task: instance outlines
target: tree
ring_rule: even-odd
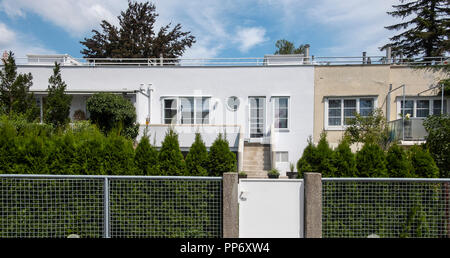
[[[407,57],[422,55],[426,57],[434,57],[443,55],[450,50],[450,42],[448,36],[450,33],[450,21],[448,18],[450,14],[450,10],[448,0],[418,0],[412,1],[400,0],[401,4],[397,5],[393,5],[394,11],[386,12],[390,15],[396,18],[402,18],[402,22],[397,24],[384,27],[389,30],[405,30],[405,31],[390,38],[391,43],[384,45],[381,50],[391,47],[394,52],[401,54]],[[411,17],[409,20],[403,21],[407,17]]]
[[[435,178],[439,177],[439,169],[436,165],[428,150],[424,150],[421,146],[414,145],[409,149],[408,154],[412,164],[413,172],[416,177],[425,178]]]
[[[141,175],[159,175],[160,173],[158,163],[158,152],[155,147],[151,146],[149,140],[149,136],[145,136],[141,138],[141,139],[135,150],[135,165],[137,169],[137,173]]]
[[[386,156],[387,164],[387,169],[390,177],[409,178],[414,177],[412,173],[411,172],[412,169],[410,161],[407,156],[405,152],[399,145],[395,144],[394,143],[389,149]]]
[[[176,58],[182,55],[187,48],[192,46],[195,41],[195,37],[188,32],[181,32],[182,27],[179,23],[172,29],[170,29],[171,24],[162,26],[157,33],[154,27],[158,15],[155,11],[156,8],[154,4],[148,2],[140,3],[129,1],[127,10],[122,12],[118,17],[119,23],[119,28],[104,20],[100,24],[103,31],[92,30],[93,34],[92,38],[86,38],[79,43],[87,47],[80,52],[86,57],[93,58],[158,58],[162,55],[167,58]]]
[[[232,172],[237,170],[236,165],[237,161],[236,160],[236,156],[229,148],[229,144],[227,140],[223,136],[220,132],[218,136],[215,140],[210,148],[210,152],[208,158],[208,168],[210,176],[221,176],[225,172]]]
[[[179,146],[178,136],[173,128],[169,128],[162,143],[162,145],[158,157],[160,169],[161,173],[165,175],[176,176],[181,176],[186,174],[186,164],[182,153]]]
[[[70,107],[72,99],[72,96],[65,94],[65,90],[67,86],[65,82],[61,79],[60,66],[56,61],[55,63],[55,67],[53,70],[53,75],[49,79],[48,94],[45,108],[45,112],[44,121],[47,123],[52,124],[58,127],[62,126],[68,123],[70,120],[69,116],[70,112]]]
[[[387,177],[388,175],[386,167],[386,163],[387,163],[384,151],[383,151],[379,145],[372,143],[365,143],[361,150],[357,152],[356,157],[357,166],[358,172],[358,177]]]
[[[14,113],[21,114],[25,114],[29,122],[35,120],[39,115],[39,109],[36,104],[33,93],[30,93],[29,90],[32,85],[32,77],[31,73],[25,74],[17,74],[17,68],[14,57],[14,54],[10,51],[7,58],[2,60],[4,65],[2,71],[0,71],[0,107],[5,114],[10,115]]]
[[[323,174],[321,175],[324,177],[330,177],[334,176],[335,172],[335,168],[332,163],[332,159],[333,151],[330,147],[326,138],[327,136],[326,132],[324,131],[320,134],[320,138],[317,147],[317,152],[319,160],[318,167],[318,171]]]
[[[318,154],[317,147],[312,143],[312,139],[311,135],[308,139],[308,144],[303,151],[302,156],[298,161],[297,164],[297,170],[299,174],[299,178],[302,178],[304,172],[318,172],[318,167],[320,163],[320,159]]]
[[[332,164],[335,169],[335,173],[334,176],[339,177],[356,177],[358,173],[356,163],[355,155],[352,152],[348,140],[343,139],[334,151],[332,157]]]
[[[132,103],[120,95],[109,93],[96,93],[87,100],[87,108],[90,113],[90,118],[92,122],[98,125],[99,129],[106,133],[117,127],[121,127],[122,130],[120,134],[132,139],[137,137],[139,126],[136,122],[136,110]]]
[[[277,49],[274,54],[282,55],[289,54],[305,54],[306,48],[309,47],[309,44],[300,45],[298,48],[295,48],[294,44],[291,42],[284,39],[280,39],[282,40],[278,40],[275,45]]]
[[[385,117],[382,110],[378,108],[373,111],[369,116],[362,116],[356,112],[355,118],[348,121],[348,126],[345,132],[345,136],[349,141],[351,143],[374,143],[380,146],[385,151],[389,146],[390,139],[389,136],[389,128]]]
[[[194,176],[204,176],[208,175],[207,168],[208,157],[208,153],[205,145],[201,137],[200,133],[196,133],[195,140],[190,149],[186,157],[186,164],[189,175]]]
[[[423,124],[428,134],[426,138],[426,146],[440,170],[440,177],[445,178],[450,177],[450,116],[446,115],[434,115],[428,117]]]

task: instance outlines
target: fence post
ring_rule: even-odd
[[[109,204],[110,204],[109,197],[110,193],[109,192],[109,181],[108,177],[105,177],[104,180],[104,238],[110,238],[110,225],[109,221],[110,217]]]
[[[223,189],[222,187],[223,195],[223,203],[222,201],[223,209],[222,219],[223,221],[223,238],[239,238],[239,229],[238,218],[239,220],[238,211],[238,173],[229,173],[223,173]]]
[[[322,180],[321,173],[311,173],[304,173],[304,236],[306,238],[322,238]]]

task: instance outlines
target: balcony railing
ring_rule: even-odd
[[[428,134],[423,125],[424,118],[410,118],[408,119],[399,119],[389,122],[389,126],[391,135],[391,140],[396,141],[424,141]]]

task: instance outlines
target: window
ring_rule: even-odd
[[[274,98],[274,127],[280,129],[287,129],[288,127],[288,121],[289,97],[278,97]]]
[[[276,162],[289,162],[289,159],[288,152],[284,152],[285,151],[281,152],[276,152],[275,154]]]
[[[441,109],[442,99],[434,99],[430,98],[426,99],[406,99],[405,104],[401,98],[398,101],[400,107],[400,111],[397,117],[401,118],[403,114],[410,114],[410,117],[425,118],[430,115],[441,114]],[[444,98],[444,102],[443,109],[445,115],[447,112],[447,102]]]
[[[433,115],[438,115],[442,113],[441,111],[442,105],[442,100],[438,99],[440,100],[433,100]],[[443,114],[447,114],[447,109],[446,111],[447,103],[447,102],[444,98],[443,112],[444,110]]]
[[[163,101],[163,124],[209,124],[209,105],[210,97],[175,97],[173,98],[165,98]]]
[[[343,130],[343,126],[348,125],[351,120],[355,118],[355,114],[358,113],[362,116],[369,116],[373,112],[375,104],[374,98],[330,98],[325,100],[325,104],[326,128]]]

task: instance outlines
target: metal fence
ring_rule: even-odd
[[[150,176],[89,176],[43,175],[0,175],[0,237],[41,237],[62,238],[74,234],[83,237],[99,238],[104,237],[116,237],[120,238],[137,237],[222,237],[222,177],[172,177]]]
[[[341,238],[350,237],[356,238],[365,237],[385,237],[390,238],[407,237],[446,238],[450,237],[450,216],[449,212],[450,200],[450,179],[414,179],[340,178],[322,178],[322,185],[322,235],[326,238],[337,237]]]

